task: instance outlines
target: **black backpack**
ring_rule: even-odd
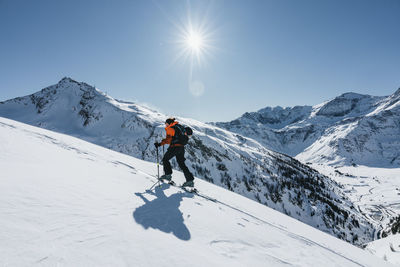
[[[189,140],[189,135],[190,137],[193,133],[192,129],[190,127],[181,125],[179,124],[177,124],[173,126],[173,127],[175,131],[175,134],[171,143],[172,144],[180,144],[185,145],[187,144]]]

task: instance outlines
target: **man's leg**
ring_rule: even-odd
[[[175,156],[174,149],[174,148],[169,147],[171,148],[168,148],[162,159],[164,171],[165,175],[169,175],[172,174],[172,170],[171,165],[169,161],[171,158]]]
[[[184,153],[185,151],[183,146],[181,147],[176,147],[177,149],[176,157],[178,165],[183,172],[186,179],[186,181],[193,181],[194,179],[193,175],[192,174],[189,170],[184,161],[185,161]]]

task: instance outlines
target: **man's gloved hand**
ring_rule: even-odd
[[[161,144],[157,142],[155,142],[154,145],[157,149],[159,146],[161,146]]]

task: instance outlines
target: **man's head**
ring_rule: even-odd
[[[168,126],[174,122],[175,120],[175,118],[168,118],[165,122],[166,126]]]

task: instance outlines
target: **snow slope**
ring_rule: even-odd
[[[271,151],[255,140],[220,128],[191,119],[178,118],[179,122],[189,125],[194,129],[194,134],[186,148],[187,165],[196,176],[259,202],[291,216],[312,226],[357,245],[372,241],[376,230],[376,225],[370,223],[353,205],[345,195],[340,185],[306,165],[288,156]],[[167,116],[138,104],[114,99],[90,85],[64,77],[60,82],[31,95],[0,102],[0,116],[74,136],[85,140],[144,160],[155,161],[156,152],[153,143],[160,140],[165,133],[163,123]],[[176,162],[172,161],[173,166],[177,168]]]
[[[201,180],[196,180],[197,188],[206,195],[219,199],[217,203],[166,185],[153,191],[147,191],[155,181],[156,165],[65,135],[27,125],[0,117],[0,136],[1,140],[0,177],[1,190],[0,199],[0,266],[205,266],[383,266],[390,266],[373,255],[249,199]],[[174,180],[183,182],[183,175],[175,171]]]
[[[384,259],[384,260],[389,262],[397,266],[400,266],[400,235],[398,234],[396,235],[391,236],[378,240],[374,241],[370,243],[366,246],[366,250],[371,252],[373,254]]]

